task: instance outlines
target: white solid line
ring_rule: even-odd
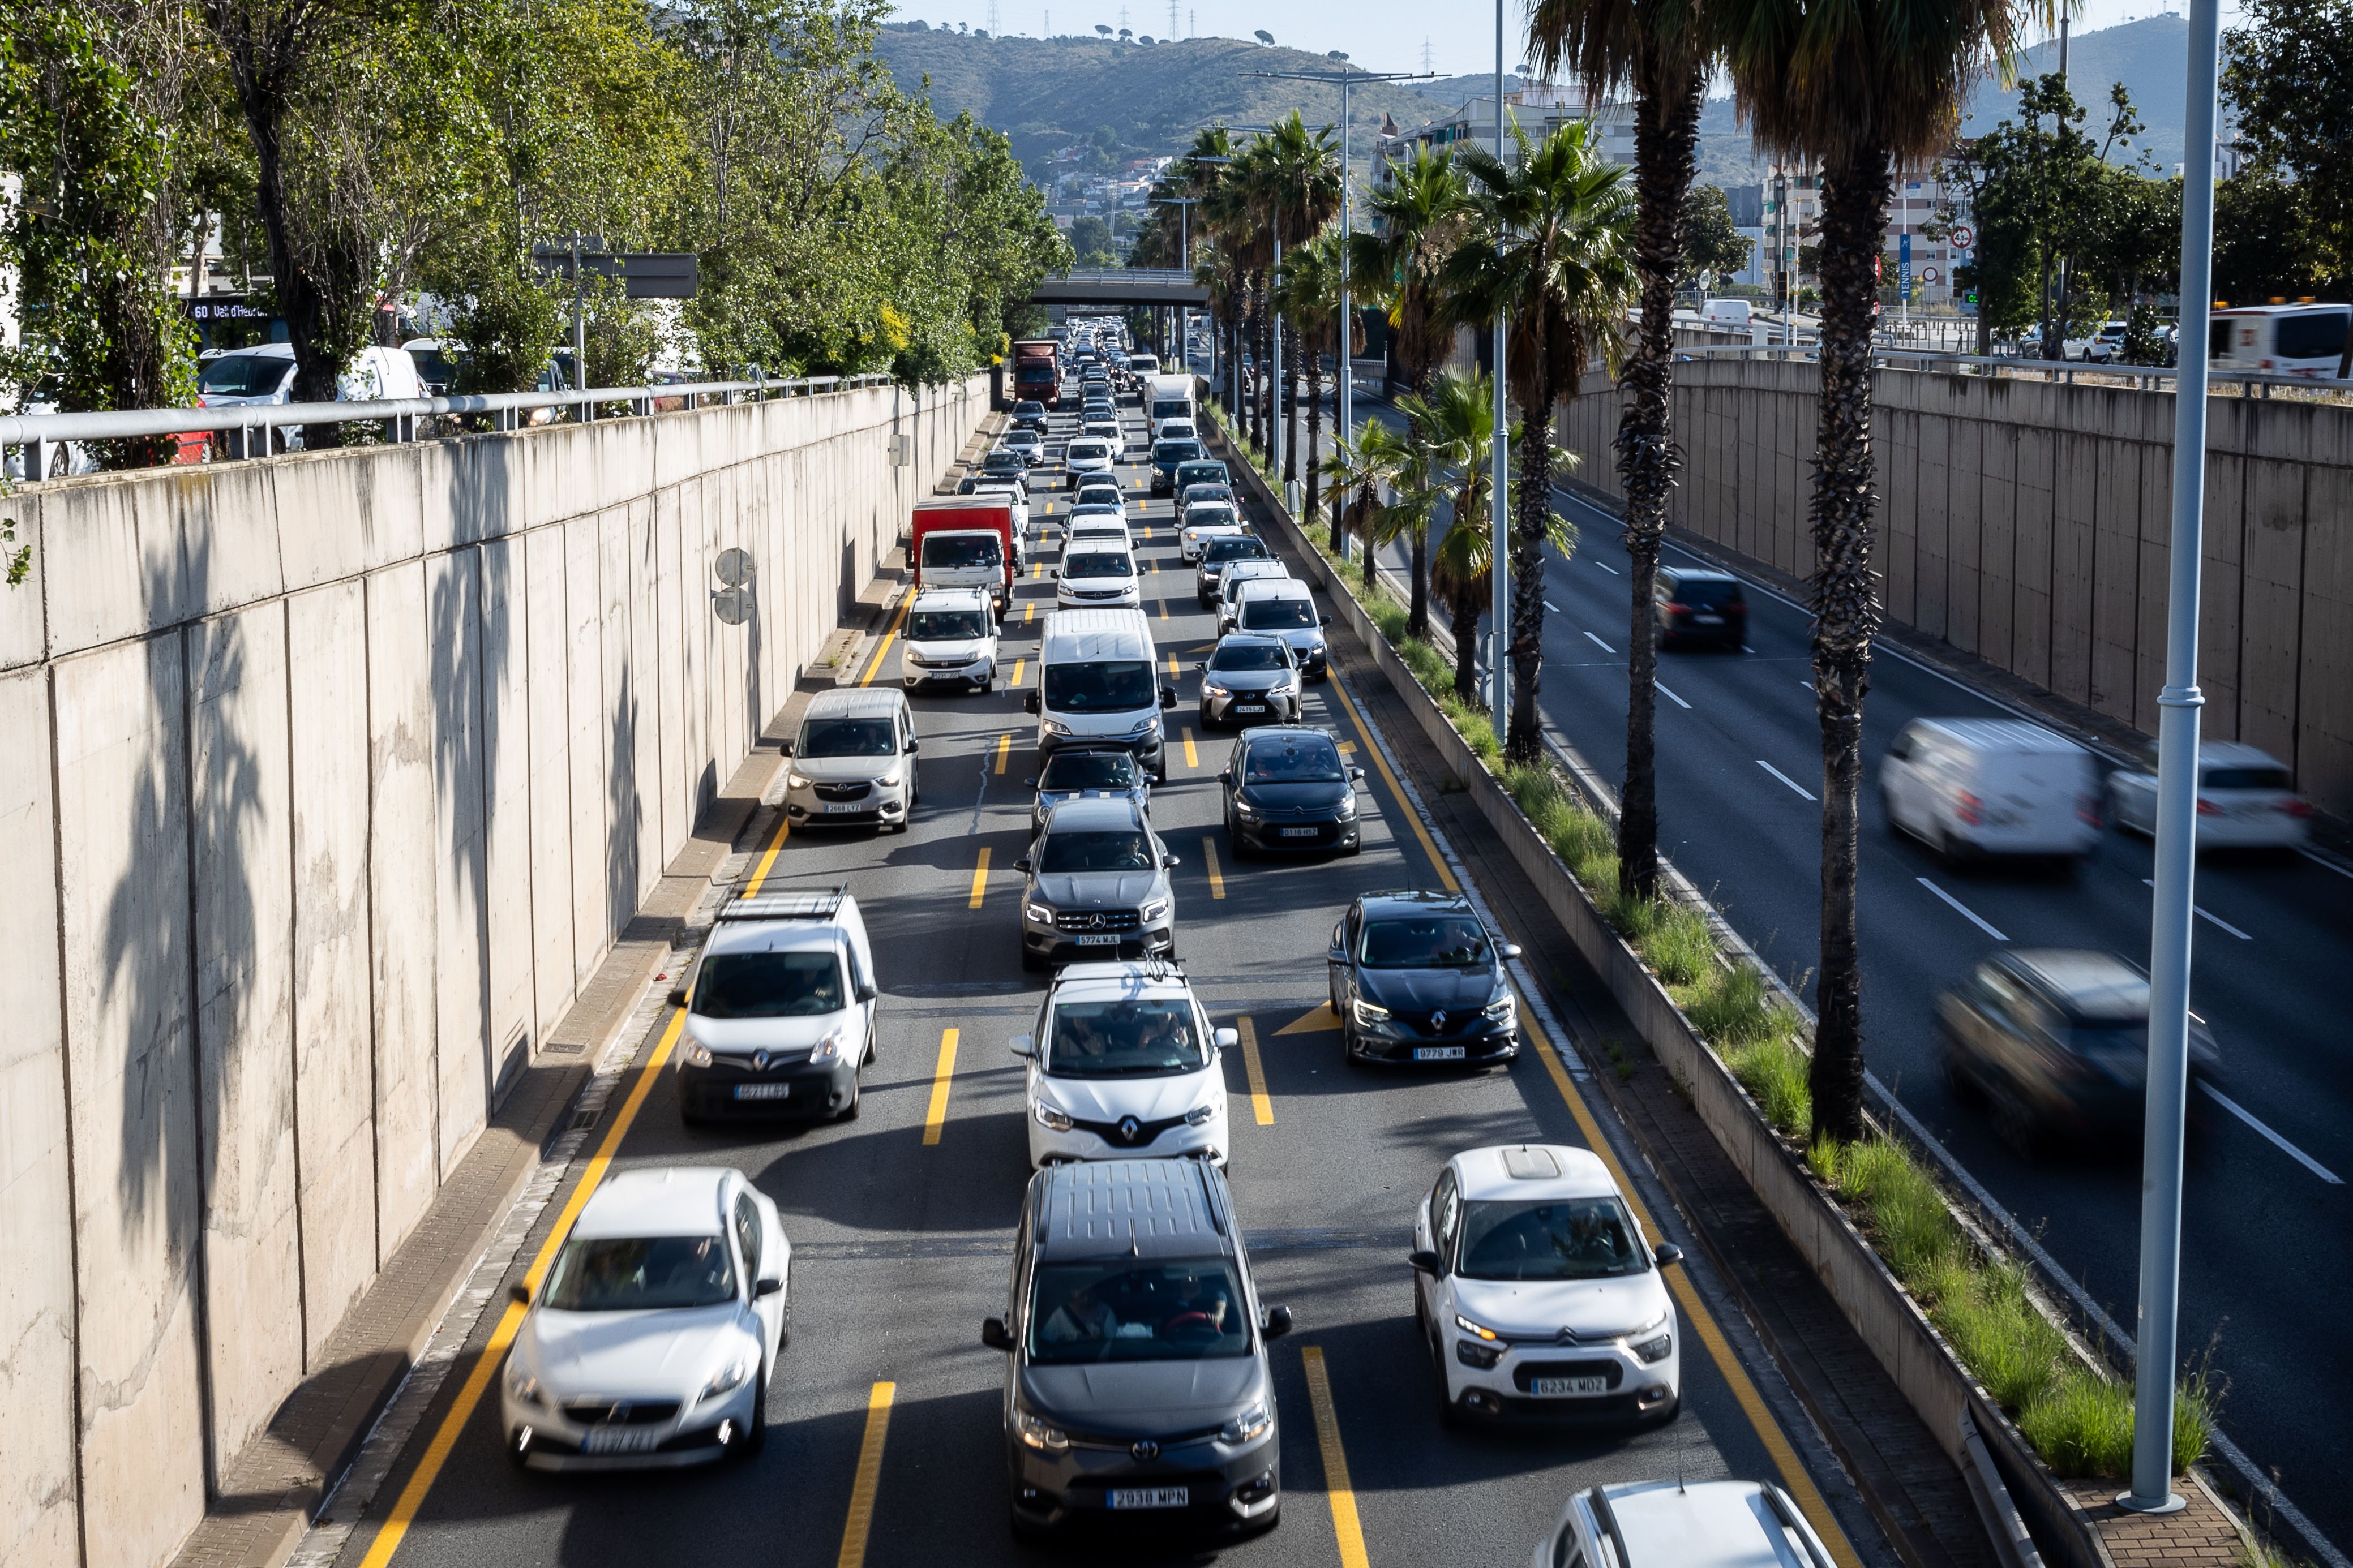
[[[2199,1086],[2222,1107],[2326,1182],[2334,1184],[2344,1184],[2342,1179],[2310,1157],[2284,1137],[2211,1084],[2201,1080]]]
[[[1620,574],[1615,568],[1611,567],[1597,559],[1592,563],[1614,576]]]
[[[1815,689],[1813,682],[1809,679],[1801,679],[1799,683],[1810,692]]]
[[[1653,679],[1653,687],[1686,710],[1691,709],[1692,705],[1681,698],[1663,683],[1657,681]]]
[[[1614,654],[1615,650],[1604,641],[1588,630],[1582,634],[1606,652]]]
[[[1555,614],[1562,613],[1557,606],[1547,601],[1544,601],[1545,607],[1547,612]]]
[[[2246,932],[2206,910],[2202,907],[2192,905],[2196,915],[2209,921],[2226,932],[2242,941],[2253,941],[2252,937]],[[2144,886],[2154,888],[2153,879],[2144,878]]]
[[[1915,879],[1919,884],[1997,941],[2005,942],[2010,940],[2005,934],[1980,917],[1951,895],[1923,876]]]
[[[1756,763],[1772,776],[1810,802],[1815,801],[1817,797],[1770,763],[1758,758]]]

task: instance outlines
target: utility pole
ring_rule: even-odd
[[[1493,324],[1493,412],[1491,455],[1491,576],[1490,707],[1493,728],[1500,738],[1508,726],[1509,683],[1508,669],[1510,583],[1506,365],[1507,315],[1500,310]],[[1505,160],[1504,42],[1504,0],[1496,0],[1495,48],[1495,153],[1499,164]]]
[[[2152,921],[2132,1486],[2117,1504],[2138,1512],[2171,1512],[2186,1506],[2171,1488],[2189,1025],[2201,695],[2198,672],[2214,185],[2213,163],[2220,23],[2218,0],[2190,0],[2173,464],[2166,683],[2159,695],[2159,751]]]

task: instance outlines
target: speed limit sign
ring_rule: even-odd
[[[1966,226],[1954,227],[1950,234],[1951,243],[1955,247],[1965,250],[1972,247],[1974,239],[1973,230]]]
[[[1939,269],[1933,266],[1924,267],[1922,276],[1924,281],[1930,284],[1937,282],[1939,279]]]

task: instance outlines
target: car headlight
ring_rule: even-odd
[[[846,1024],[828,1033],[811,1050],[808,1060],[813,1064],[829,1062],[838,1058],[848,1041],[849,1028]]]
[[[1055,1452],[1066,1451],[1070,1447],[1070,1440],[1066,1433],[1017,1405],[1013,1412],[1013,1425],[1015,1435],[1026,1446],[1038,1450]]]
[[[1235,805],[1237,816],[1244,820],[1256,820],[1259,815],[1258,810],[1246,800],[1238,797]]]
[[[902,783],[902,775],[899,771],[894,769],[881,777],[878,782],[882,787],[896,787]]]
[[[707,1046],[689,1035],[681,1038],[678,1058],[683,1065],[698,1068],[707,1068],[712,1065],[713,1056]]]
[[[1672,1349],[1672,1334],[1661,1333],[1654,1338],[1636,1343],[1631,1346],[1634,1354],[1644,1363],[1654,1363],[1664,1359]]]
[[[1359,999],[1351,1003],[1356,1023],[1361,1026],[1376,1025],[1386,1022],[1391,1016],[1389,1009]]]
[[[1054,920],[1054,910],[1048,906],[1033,902],[1026,905],[1024,910],[1025,919],[1034,923],[1051,925]]]
[[[808,776],[796,770],[792,770],[787,773],[786,782],[788,789],[805,789],[810,787],[812,781]]]
[[[1461,1331],[1483,1342],[1493,1343],[1503,1342],[1503,1337],[1495,1331],[1457,1313],[1454,1321]]]
[[[1219,1431],[1220,1440],[1229,1445],[1239,1445],[1254,1441],[1267,1433],[1272,1426],[1272,1415],[1268,1403],[1261,1401],[1250,1405],[1226,1422]]]
[[[1352,791],[1342,797],[1338,805],[1336,815],[1339,819],[1347,820],[1356,817],[1358,812],[1358,803],[1356,795]]]
[[[1066,723],[1051,719],[1045,719],[1042,725],[1048,733],[1055,735],[1068,737],[1073,732]]]
[[[1222,698],[1231,695],[1229,688],[1216,683],[1205,682],[1202,690],[1204,696]]]
[[[1485,1018],[1496,1022],[1507,1022],[1514,1016],[1515,1010],[1515,997],[1509,992],[1482,1008],[1482,1014]]]
[[[1139,738],[1148,736],[1158,731],[1159,721],[1156,715],[1137,721],[1127,733],[1130,738]]]
[[[1069,1114],[1049,1101],[1040,1099],[1033,1106],[1033,1115],[1039,1124],[1055,1132],[1069,1131],[1075,1123]]]
[[[1170,902],[1165,898],[1145,902],[1139,910],[1139,918],[1143,923],[1149,924],[1166,917],[1169,911]]]
[[[698,1400],[708,1400],[732,1392],[744,1384],[752,1374],[754,1363],[750,1358],[739,1356],[723,1367],[710,1379],[698,1396]]]
[[[519,1402],[535,1405],[543,1405],[540,1382],[528,1367],[518,1361],[511,1358],[507,1373],[507,1385],[510,1394]]]
[[[1215,1118],[1219,1108],[1214,1101],[1197,1107],[1186,1113],[1184,1120],[1187,1126],[1197,1127],[1203,1126]]]

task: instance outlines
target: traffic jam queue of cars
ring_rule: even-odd
[[[1023,702],[1035,722],[1035,795],[1008,965],[1051,974],[1030,1026],[1008,1043],[1023,1064],[1029,1176],[1004,1302],[979,1327],[983,1343],[1005,1354],[1002,1417],[1010,1527],[1022,1539],[1100,1528],[1235,1535],[1272,1528],[1282,1510],[1280,1424],[1268,1345],[1292,1327],[1288,1308],[1263,1300],[1225,1173],[1232,1152],[1224,1056],[1238,1046],[1187,981],[1171,850],[1152,820],[1153,790],[1168,773],[1169,658],[1132,595],[1106,602],[1062,595],[1044,619]],[[742,1456],[759,1447],[786,1311],[791,1249],[772,1203],[733,1170],[630,1171],[587,1202],[524,1319],[501,1381],[508,1453],[529,1466],[677,1465]],[[1681,1253],[1649,1237],[1601,1159],[1577,1147],[1474,1147],[1413,1178],[1426,1186],[1398,1273],[1435,1375],[1441,1425],[1557,1419],[1631,1427],[1673,1420],[1681,1404],[1682,1328],[1662,1273]],[[756,1117],[856,1118],[881,990],[864,918],[849,887],[733,896],[670,1000],[686,1015],[675,1058],[681,1116],[697,1124]],[[1328,676],[1322,622],[1309,595],[1243,523],[1220,464],[1193,454],[1169,470],[1201,605],[1219,607],[1221,635],[1199,668],[1201,726],[1240,731],[1216,784],[1230,855],[1357,853],[1360,782],[1331,732],[1303,721],[1302,685]],[[991,689],[1025,495],[977,492],[927,501],[916,511],[901,689],[840,686],[811,700],[787,750],[784,807],[793,831],[839,826],[902,832],[921,805],[912,697]],[[1360,895],[1333,914],[1327,992],[1347,1059],[1404,1070],[1507,1065],[1522,1049],[1522,1023],[1504,966],[1518,955],[1462,894],[1407,890]],[[1722,1481],[1683,1489],[1599,1488],[1571,1499],[1535,1561],[1599,1564],[1647,1531],[1646,1561],[1678,1561],[1691,1531],[1715,1531],[1742,1561],[1827,1568],[1828,1553],[1777,1487]],[[1134,581],[1116,483],[1102,504],[1109,532],[1071,518],[1060,573],[1063,587]],[[1146,378],[1135,389],[1151,414],[1176,421],[1184,378]],[[1082,373],[1114,351],[1095,338],[1077,353]],[[1089,556],[1123,557],[1124,569],[1077,565]]]

